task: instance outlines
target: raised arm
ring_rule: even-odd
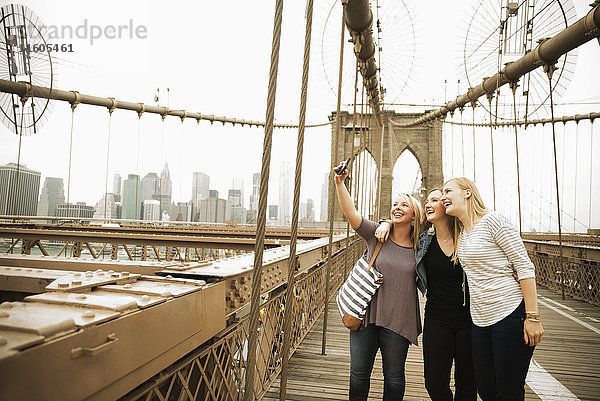
[[[341,167],[341,164],[333,169],[334,173],[334,179],[338,200],[343,213],[354,230],[359,227],[363,217],[359,214],[354,205],[350,195],[344,184],[344,180],[348,174],[347,170],[340,175],[337,174],[337,170]],[[334,216],[330,216],[331,219]]]

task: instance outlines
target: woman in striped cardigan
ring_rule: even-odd
[[[448,215],[456,217],[454,228],[455,247],[454,258],[460,262],[467,276],[470,293],[470,309],[473,322],[472,331],[473,358],[477,390],[483,401],[494,400],[523,400],[525,380],[534,348],[541,340],[543,331],[538,310],[534,267],[528,256],[518,230],[502,213],[487,210],[474,183],[467,177],[449,179],[444,186],[441,200]]]

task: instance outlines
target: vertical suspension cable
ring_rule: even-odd
[[[280,379],[280,389],[279,400],[285,401],[287,384],[288,362],[290,356],[291,330],[291,325],[292,317],[295,307],[295,298],[293,292],[295,284],[295,274],[297,267],[296,247],[297,243],[301,180],[305,123],[307,96],[309,65],[310,57],[310,48],[312,25],[313,0],[307,0],[306,13],[306,20],[305,39],[300,106],[299,124],[297,146],[296,164],[292,218],[292,222],[290,244],[289,268],[285,302],[284,321],[283,327],[284,333],[284,337],[282,353],[282,365]]]
[[[383,118],[382,120],[380,137],[380,155],[379,168],[377,172],[377,193],[375,202],[376,212],[376,220],[379,220],[381,217],[381,199],[382,183],[383,157],[385,126],[387,119]],[[388,125],[388,145],[391,149],[391,144],[393,140],[389,124]]]
[[[464,141],[463,116],[463,112],[464,108],[462,107],[458,110],[460,110],[460,114],[461,126],[460,124],[461,130],[461,150],[462,176],[465,176],[464,155]]]
[[[451,133],[450,131],[451,139],[450,143],[451,159],[450,174],[452,179],[454,176],[454,126],[454,110],[450,112],[451,114],[451,118],[452,122],[450,125]]]
[[[561,219],[560,196],[559,190],[558,173],[555,130],[553,97],[552,76],[555,66],[553,65],[545,65],[544,68],[547,72],[549,85],[551,116],[553,149],[554,161],[555,184],[556,190],[557,211],[558,225],[559,251],[559,260],[561,275],[561,291],[562,299],[565,300],[565,278],[563,254]]]
[[[574,206],[573,217],[573,233],[577,232],[576,227],[577,205],[577,190],[578,168],[578,157],[579,127],[579,123],[576,119],[575,143],[575,149],[574,153],[575,163],[574,184],[573,197]],[[566,122],[563,123],[563,130],[567,129],[566,128]],[[564,181],[564,176],[563,179]]]
[[[566,124],[563,124],[562,136],[561,157],[561,193],[563,194],[565,193],[564,189],[565,181],[565,158],[566,150],[565,152],[566,146],[565,147],[566,129]],[[561,210],[562,217],[564,218],[564,211]]]
[[[327,330],[328,318],[328,304],[330,296],[330,281],[332,258],[332,251],[333,229],[335,217],[335,206],[333,176],[333,168],[337,162],[337,143],[340,133],[341,121],[340,112],[341,106],[343,67],[344,45],[345,27],[346,29],[345,18],[346,3],[342,1],[340,44],[340,49],[338,73],[337,103],[336,110],[336,123],[335,130],[332,134],[331,150],[330,167],[329,171],[330,175],[329,185],[328,214],[330,220],[327,258],[325,270],[326,278],[326,282],[324,306],[324,315],[322,333],[322,342],[321,355],[325,355],[326,351]]]
[[[593,133],[594,121],[592,118],[590,121],[590,151],[589,156],[590,164],[590,170],[589,174],[590,174],[589,192],[588,215],[588,229],[592,229],[592,203],[593,173],[594,169],[593,168]]]
[[[518,212],[519,220],[519,230],[520,236],[522,233],[522,223],[521,200],[521,190],[520,179],[519,158],[518,135],[518,128],[517,123],[518,115],[517,117],[516,94],[517,82],[511,82],[511,86],[513,94],[514,120],[515,121],[514,128],[515,145],[516,159],[517,181]]]
[[[104,204],[104,219],[107,220],[107,210],[108,182],[109,171],[110,151],[111,127],[112,117],[112,113],[114,109],[109,109],[108,131],[107,140],[107,149],[106,164],[105,181]]]
[[[137,140],[136,163],[136,177],[135,200],[135,213],[134,220],[139,220],[138,209],[138,203],[139,177],[139,167],[140,145],[141,122],[141,111],[138,115],[138,121]]]
[[[163,153],[164,141],[165,121],[166,113],[161,116],[162,120],[161,125],[161,144],[160,149],[159,180],[159,212],[158,221],[162,220],[162,215],[163,201],[162,190],[163,170],[161,170],[163,167],[163,163],[164,151]],[[182,117],[182,124],[185,117]]]
[[[473,181],[476,182],[476,152],[477,154],[476,147],[476,137],[475,116],[475,112],[476,102],[472,102],[471,104],[472,108],[472,130],[473,140],[472,144],[473,148]]]
[[[17,166],[16,173],[14,190],[13,195],[13,205],[12,209],[13,215],[17,215],[17,195],[19,191],[19,185],[20,165],[22,142],[23,125],[24,113],[24,106],[27,101],[21,98],[22,108],[20,123],[18,127],[15,120],[15,130],[18,131],[19,138],[18,149]]]
[[[182,216],[182,221],[188,221],[183,219],[183,214],[181,212],[182,195],[182,177],[183,155],[183,146],[179,146],[179,193],[178,212],[178,216],[176,217],[176,221],[179,216]],[[183,127],[184,119],[181,119],[180,134],[180,144],[183,144]],[[187,206],[186,208],[186,215],[187,213]]]
[[[74,113],[76,106],[77,108],[77,103],[73,103],[71,106],[72,113],[71,116],[71,125],[70,132],[69,149],[68,166],[67,189],[66,212],[66,217],[69,217],[70,189],[71,185],[71,175],[72,153],[73,132],[74,120]]]
[[[493,94],[490,95],[492,96],[488,96],[489,104],[490,131],[491,158],[492,185],[493,205],[493,209],[496,210],[496,192],[495,173],[495,169],[494,160],[495,156],[494,151],[494,143],[493,134],[494,128],[492,124],[492,110],[491,112],[492,104],[492,98]]]
[[[283,6],[283,0],[276,0],[274,19],[274,24],[270,65],[264,140],[260,182],[259,208],[257,216],[257,227],[252,279],[251,301],[249,321],[249,331],[244,400],[251,401],[255,400],[255,375],[257,367],[256,361],[260,300],[264,243],[266,226],[266,217],[268,186],[270,167],[275,105],[281,30]]]
[[[355,153],[355,143],[354,139],[356,134],[356,120],[357,104],[358,82],[358,74],[359,70],[358,63],[358,59],[356,59],[355,68],[354,100],[353,108],[352,129],[352,133],[350,147],[350,153],[351,161],[349,167],[349,174],[351,182],[354,180],[353,173],[354,175]],[[350,225],[349,221],[346,221],[346,264],[344,270],[344,282],[347,278],[347,274],[352,261],[350,259],[349,241],[350,231]],[[349,183],[349,190],[352,191],[353,189],[353,185]],[[356,192],[356,188],[354,185],[354,192]]]

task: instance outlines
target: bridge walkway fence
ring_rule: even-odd
[[[180,401],[199,400],[225,400],[229,401],[242,400],[244,391],[248,348],[249,328],[249,314],[244,315],[208,343],[200,347],[123,397],[122,400],[132,401],[139,400],[176,400]],[[254,376],[254,393],[258,399],[262,398],[281,371],[281,353],[283,345],[283,329],[285,305],[285,290],[281,287],[262,298],[256,356],[257,370]],[[324,263],[296,278],[294,289],[295,300],[292,323],[291,354],[295,351],[320,317],[326,304],[325,293],[327,265]],[[332,256],[330,275],[330,294],[335,294],[343,282],[348,271],[365,250],[364,241],[353,241],[348,247]]]
[[[578,300],[584,301],[600,307],[600,248],[597,242],[585,244],[578,243],[574,244],[562,244],[564,265],[560,263],[559,243],[555,241],[540,241],[525,239],[524,243],[531,259],[536,267],[536,282],[552,290],[559,292],[564,290],[564,294]],[[560,272],[564,267],[564,275]]]

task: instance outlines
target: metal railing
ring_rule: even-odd
[[[242,400],[247,362],[248,328],[248,314],[219,335],[212,339],[212,344],[202,346],[122,398],[127,401],[144,400],[225,400],[229,401]],[[281,349],[283,345],[283,318],[286,304],[284,291],[280,290],[276,293],[270,293],[267,300],[261,307],[261,317],[258,332],[258,344],[256,354],[257,371],[254,377],[254,393],[260,400],[281,371]],[[326,264],[321,264],[310,271],[299,276],[294,287],[294,307],[292,323],[292,337],[291,348],[294,352],[317,320],[329,300],[325,300],[326,272]],[[355,241],[346,248],[333,256],[330,277],[330,294],[335,294],[343,282],[347,272],[365,249],[364,241]]]
[[[564,276],[561,267],[559,245],[555,243],[529,240],[525,240],[525,245],[530,257],[536,268],[536,283],[558,292],[564,291],[564,294],[600,307],[600,247],[596,246],[576,245],[563,244]]]

